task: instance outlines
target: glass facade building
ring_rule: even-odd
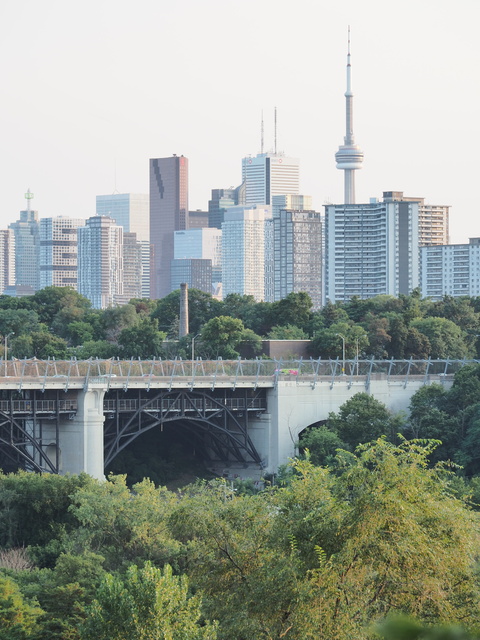
[[[155,299],[162,298],[170,292],[171,282],[170,274],[171,262],[174,257],[174,246],[173,235],[175,230],[184,230],[188,228],[188,159],[183,156],[174,156],[166,158],[150,159],[150,241],[153,253],[153,264],[151,272],[151,297]]]

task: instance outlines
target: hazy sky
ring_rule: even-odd
[[[426,197],[426,203],[451,205],[450,230],[451,242],[466,242],[470,236],[480,236],[479,168],[480,160],[480,0],[404,0],[398,3],[385,0],[121,0],[1,0],[0,9],[2,71],[0,81],[0,157],[1,167],[0,228],[5,228],[25,206],[24,194],[28,187],[36,194],[32,204],[42,217],[61,215],[87,217],[95,214],[95,195],[115,192],[148,192],[148,158],[184,154],[190,162],[190,209],[206,209],[211,189],[238,185],[241,180],[241,157],[260,152],[260,125],[262,108],[265,122],[265,151],[274,148],[273,115],[277,106],[277,149],[301,160],[301,193],[312,195],[318,211],[326,201],[338,203],[343,200],[343,174],[335,168],[334,154],[344,137],[347,28],[351,24],[352,76],[355,138],[365,154],[364,168],[356,174],[357,203],[381,196],[384,190],[399,190],[410,196]]]

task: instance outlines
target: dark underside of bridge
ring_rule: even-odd
[[[166,475],[187,473],[192,470],[258,464],[263,463],[248,434],[249,423],[260,416],[266,409],[266,395],[263,389],[192,389],[111,390],[104,395],[104,452],[106,472],[126,473],[131,477],[155,476],[164,481]],[[43,391],[3,391],[0,401],[0,467],[4,472],[24,469],[32,471],[56,473],[67,470],[58,468],[57,461],[61,459],[61,422],[74,417],[76,412],[76,399],[74,394],[47,390]]]

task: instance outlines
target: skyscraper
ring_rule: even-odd
[[[419,285],[419,251],[418,202],[410,201],[387,201],[381,202],[374,199],[368,204],[325,205],[325,255],[325,300],[346,302],[355,296],[365,299],[384,294],[396,296],[409,293]]]
[[[245,205],[245,183],[242,183],[239,187],[226,189],[212,189],[211,195],[211,199],[208,204],[209,227],[215,227],[221,230],[221,226],[224,220],[224,216],[227,209],[236,205]]]
[[[153,263],[151,285],[151,297],[157,299],[166,296],[170,291],[170,270],[174,252],[173,235],[174,231],[188,228],[188,159],[183,156],[175,156],[166,158],[150,159],[150,240],[153,250]]]
[[[115,220],[117,225],[122,226],[125,232],[131,232],[136,233],[137,240],[142,241],[149,241],[150,236],[149,227],[149,198],[148,194],[129,193],[116,193],[109,195],[102,195],[96,196],[96,216],[107,216]]]
[[[431,205],[425,203],[425,198],[405,197],[402,191],[388,191],[383,193],[383,197],[384,201],[409,201],[418,202],[419,208],[419,246],[446,245],[449,243],[449,205]]]
[[[244,295],[252,295],[258,301],[264,300],[265,294],[265,226],[270,223],[272,218],[271,207],[248,208],[239,206],[227,210],[222,227],[222,271],[223,293],[224,297],[231,293],[238,293]]]
[[[245,206],[260,205],[271,205],[273,195],[299,194],[299,159],[286,157],[283,153],[261,153],[254,157],[247,157],[242,159],[242,179],[245,186]]]
[[[354,142],[353,125],[353,93],[351,87],[350,37],[350,27],[348,33],[347,75],[347,89],[345,94],[346,100],[346,134],[344,140],[344,145],[340,146],[335,156],[337,164],[337,168],[344,171],[344,204],[355,204],[355,171],[362,168],[364,154]]]
[[[311,210],[297,210],[290,208],[287,201],[281,208],[273,213],[274,243],[274,300],[278,301],[286,297],[291,292],[305,292],[310,295],[314,309],[320,309],[322,302],[322,225],[321,214]]]
[[[8,229],[6,230],[0,230],[0,294],[3,294],[7,287],[13,287],[15,284],[15,239],[13,230]]]
[[[13,230],[15,238],[15,285],[31,287],[33,292],[37,291],[40,287],[39,268],[39,223],[38,212],[31,209],[30,201],[34,197],[29,188],[25,196],[27,200],[27,209],[20,212],[20,219],[9,225],[9,229]]]
[[[114,219],[104,216],[94,216],[87,220],[85,226],[78,229],[78,291],[92,302],[94,308],[104,309],[119,302],[123,293],[123,228],[115,224]]]
[[[85,220],[60,216],[53,218],[41,218],[40,223],[40,289],[49,286],[77,288],[77,228],[85,225]]]

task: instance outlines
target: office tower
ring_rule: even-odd
[[[142,286],[141,291],[142,293],[141,298],[149,298],[151,291],[151,266],[153,263],[153,250],[149,240],[147,241],[140,241],[141,247],[142,273]]]
[[[38,212],[31,209],[31,199],[33,199],[33,194],[28,190],[24,197],[27,199],[27,209],[20,212],[20,219],[14,223],[9,225],[9,229],[13,230],[15,238],[15,285],[30,287],[34,292],[38,290],[40,286],[39,269],[39,223]]]
[[[286,297],[290,293],[306,292],[310,295],[314,310],[319,309],[322,304],[322,225],[321,214],[311,210],[295,210],[283,208],[273,214],[274,240],[274,300],[278,301]]]
[[[170,292],[170,268],[173,257],[173,233],[177,230],[188,229],[188,159],[183,156],[175,156],[166,158],[150,159],[150,241],[153,247],[153,262],[151,286],[151,297],[155,299],[162,298]]]
[[[383,193],[383,197],[384,201],[407,201],[418,202],[419,208],[419,246],[444,245],[449,243],[449,205],[433,205],[425,204],[425,198],[405,197],[401,191],[388,191]]]
[[[212,263],[210,259],[189,259],[176,259],[172,260],[171,269],[171,291],[179,290],[181,284],[185,283],[190,288],[198,289],[212,295]]]
[[[174,260],[196,259],[211,260],[211,278],[209,293],[222,279],[222,231],[216,228],[204,228],[200,229],[190,229],[182,231],[176,231],[174,234]],[[194,285],[186,280],[191,288]]]
[[[94,308],[104,309],[110,306],[117,304],[123,294],[123,228],[115,224],[114,219],[104,216],[94,216],[87,220],[85,226],[78,229],[78,291],[92,302]]]
[[[224,298],[231,293],[236,293],[244,295],[251,295],[258,301],[264,300],[265,290],[265,226],[272,217],[271,207],[265,207],[249,208],[238,206],[230,209],[226,212],[224,221],[222,225],[222,271],[223,293]]]
[[[283,153],[262,153],[254,157],[249,157],[242,159],[242,179],[245,186],[245,206],[260,205],[271,205],[273,195],[299,194],[299,159],[286,157]]]
[[[123,227],[124,231],[136,233],[138,241],[149,241],[150,237],[149,224],[149,194],[127,193],[115,193],[110,195],[102,195],[96,196],[96,215],[109,217],[115,220],[116,224]]]
[[[351,79],[350,28],[348,34],[347,73],[347,89],[345,94],[346,102],[346,134],[344,138],[344,145],[340,146],[335,156],[336,162],[336,167],[344,172],[344,204],[355,204],[355,171],[362,168],[362,163],[365,155],[355,143],[353,131],[353,95],[351,87]]]
[[[418,202],[408,201],[382,201],[373,200],[368,204],[325,205],[325,300],[329,300],[333,303],[348,301],[354,296],[364,299],[383,294],[395,295],[408,294],[419,285],[418,212]]]
[[[40,289],[48,286],[77,288],[77,228],[85,225],[85,220],[60,216],[52,218],[41,218],[40,223]]]
[[[142,258],[142,243],[138,241],[135,233],[123,231],[123,294],[117,297],[116,304],[128,304],[130,300],[143,297],[142,292],[142,275],[143,271]]]
[[[223,222],[225,213],[227,209],[237,205],[245,205],[245,196],[246,186],[244,182],[239,187],[226,189],[212,189],[211,199],[208,204],[209,227],[214,227],[220,229]]]
[[[187,229],[198,229],[205,228],[209,226],[209,216],[207,211],[196,210],[194,211],[189,211],[188,216],[188,222]]]
[[[422,295],[433,300],[440,300],[445,296],[467,296],[476,297],[480,296],[480,238],[469,238],[469,244],[437,245],[424,246],[420,249],[421,255],[421,287]]]
[[[15,286],[15,237],[12,229],[5,230],[0,230],[0,294],[3,294],[6,288]]]

